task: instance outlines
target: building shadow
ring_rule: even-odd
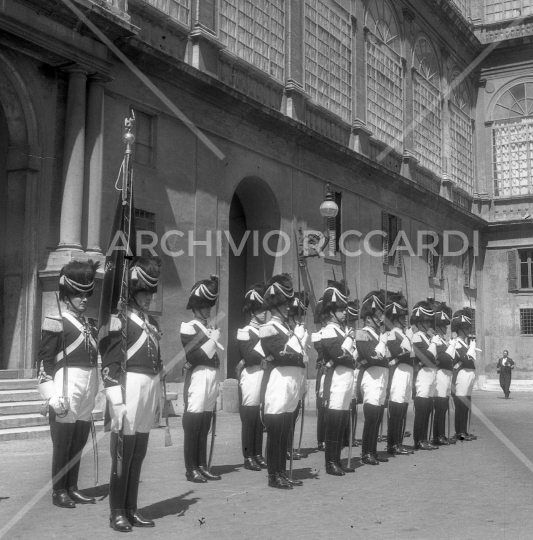
[[[180,517],[188,510],[190,506],[197,503],[200,499],[197,497],[188,497],[195,491],[191,490],[178,496],[155,503],[140,509],[140,511],[145,518],[155,520],[171,515],[176,515]]]

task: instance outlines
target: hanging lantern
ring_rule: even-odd
[[[338,205],[334,202],[333,198],[333,194],[328,190],[325,197],[325,201],[321,204],[320,208],[320,212],[323,217],[328,218],[333,218],[337,215],[339,210]]]

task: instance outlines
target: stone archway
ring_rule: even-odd
[[[231,202],[229,214],[229,230],[235,246],[239,246],[246,232],[250,232],[244,248],[240,254],[234,253],[230,247],[229,254],[229,273],[228,293],[230,301],[228,307],[228,348],[226,374],[228,378],[235,378],[235,368],[240,360],[237,341],[233,339],[237,333],[237,329],[243,326],[248,322],[242,312],[243,300],[247,288],[254,283],[266,281],[271,277],[275,262],[274,258],[265,253],[262,248],[263,240],[268,232],[280,229],[280,212],[277,200],[269,185],[259,177],[246,177],[238,185],[235,191]]]
[[[0,370],[14,370],[17,377],[31,377],[34,359],[37,277],[37,256],[36,242],[38,209],[36,175],[39,168],[36,121],[29,94],[13,63],[7,54],[0,54],[0,246]]]

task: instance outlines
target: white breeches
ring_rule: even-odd
[[[416,396],[423,398],[429,398],[434,396],[436,388],[437,382],[437,368],[422,367],[418,373],[416,379],[415,384]]]
[[[304,369],[293,366],[286,366],[284,367],[277,367],[272,370],[265,393],[265,414],[277,414],[294,412],[299,402],[301,385],[304,377]]]
[[[329,404],[328,408],[334,410],[349,410],[352,397],[354,390],[354,370],[345,366],[337,366],[334,371],[331,384]]]
[[[439,369],[437,372],[435,397],[449,397],[451,394],[452,370]]]
[[[463,369],[458,372],[456,383],[456,390],[455,392],[456,396],[471,396],[475,379],[475,369]]]
[[[413,367],[403,363],[401,363],[396,368],[393,375],[390,392],[389,400],[399,403],[406,403],[410,401],[412,392]]]
[[[373,405],[378,406],[384,405],[386,397],[386,392],[389,379],[389,368],[375,366],[371,366],[365,370],[362,377],[361,386],[363,397],[363,402]]]
[[[126,402],[127,413],[123,420],[124,431],[124,435],[134,435],[137,433],[149,433],[156,422],[156,415],[160,404],[161,388],[160,378],[159,374],[151,375],[129,372],[126,375]],[[111,417],[114,421],[113,409],[110,406]]]
[[[260,394],[261,384],[264,372],[259,365],[244,368],[242,371],[240,381],[240,386],[242,397],[242,406],[258,406],[260,403]]]
[[[66,416],[60,418],[56,416],[57,423],[74,423],[78,420],[83,421],[89,421],[95,404],[95,398],[98,391],[98,377],[96,367],[68,367],[68,395],[70,402],[70,409]],[[56,372],[54,379],[54,384],[57,394],[63,396],[63,367]]]
[[[215,368],[207,366],[198,366],[193,369],[187,396],[187,412],[196,413],[214,411],[219,388],[219,370]]]

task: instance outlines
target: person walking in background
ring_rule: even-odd
[[[498,360],[497,367],[497,372],[500,378],[500,385],[505,395],[505,399],[509,399],[511,381],[512,377],[512,371],[515,365],[514,361],[508,357],[508,351],[504,349],[503,353],[503,357]]]

